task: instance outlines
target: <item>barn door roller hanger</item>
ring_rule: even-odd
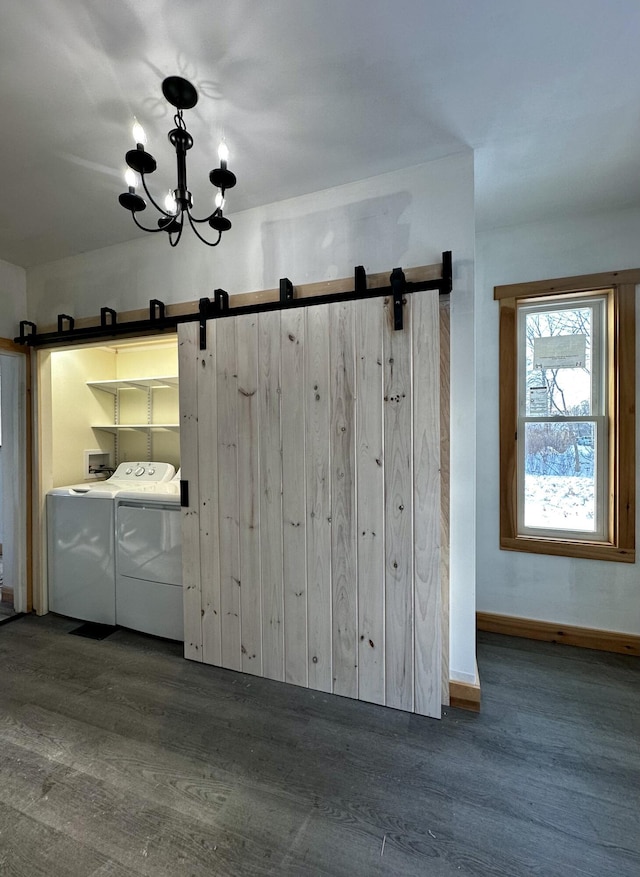
[[[167,315],[165,304],[157,298],[149,302],[149,315],[147,319],[118,322],[116,310],[106,307],[101,308],[99,325],[76,326],[74,318],[67,314],[58,314],[56,332],[38,333],[36,323],[26,320],[20,321],[20,333],[15,342],[35,347],[62,345],[83,341],[141,335],[175,330],[180,323],[198,321],[200,328],[200,349],[206,349],[206,325],[208,320],[241,315],[360,299],[389,296],[393,299],[394,329],[403,330],[403,309],[407,294],[429,290],[438,290],[440,294],[449,294],[452,290],[452,251],[444,251],[442,255],[441,278],[414,282],[407,281],[403,268],[393,268],[388,286],[368,288],[366,271],[362,265],[355,268],[353,289],[330,294],[296,298],[294,284],[287,278],[281,278],[279,285],[279,296],[277,300],[234,307],[229,307],[229,295],[224,289],[215,289],[213,300],[205,296],[199,300],[198,312],[178,315]]]

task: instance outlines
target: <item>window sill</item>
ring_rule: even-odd
[[[619,547],[611,543],[581,541],[577,542],[559,539],[548,539],[526,536],[519,536],[515,537],[500,537],[500,549],[507,550],[567,557],[628,563],[635,563],[635,549]]]

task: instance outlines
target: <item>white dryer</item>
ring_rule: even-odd
[[[115,593],[115,520],[114,497],[122,490],[130,492],[154,483],[170,481],[175,472],[174,467],[166,463],[136,462],[120,464],[112,476],[104,481],[55,488],[47,494],[48,577],[49,607],[51,611],[83,620],[112,625],[116,624]]]
[[[115,502],[116,561],[116,618],[119,625],[158,636],[182,641],[184,637],[183,613],[180,489],[179,472],[171,482],[154,485],[144,492],[122,492],[117,495]]]

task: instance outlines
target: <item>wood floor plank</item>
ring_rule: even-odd
[[[640,871],[640,836],[636,828],[640,802],[640,746],[636,722],[640,660],[485,634],[479,636],[478,658],[483,687],[483,711],[478,715],[446,708],[441,721],[184,660],[178,645],[122,630],[100,643],[68,635],[73,623],[51,616],[27,617],[0,629],[0,752],[0,874],[9,877],[123,877],[129,875],[289,875],[293,877],[357,877],[361,875],[541,877],[636,877]]]
[[[49,762],[31,753],[28,762],[21,756],[26,751],[8,744],[3,750],[0,797],[4,804],[9,796],[14,807],[57,831],[63,830],[73,839],[92,846],[99,852],[126,867],[152,877],[159,875],[171,877],[183,871],[191,875],[209,875],[213,866],[221,873],[269,874],[269,869],[262,864],[260,852],[255,855],[235,832],[217,827],[214,821],[185,819],[165,806],[156,806],[138,795],[113,788],[111,784],[100,782],[78,770],[54,768],[51,772]],[[40,784],[46,792],[40,795]]]
[[[123,877],[127,874],[135,875],[139,872],[125,871],[92,849],[71,839],[66,833],[50,828],[30,816],[4,803],[0,803],[0,873],[5,877],[50,877],[54,874],[58,877]]]

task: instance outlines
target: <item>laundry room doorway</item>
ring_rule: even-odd
[[[178,418],[178,369],[177,336],[167,333],[162,335],[114,340],[110,338],[94,343],[43,348],[36,351],[38,439],[35,497],[36,543],[34,554],[34,609],[39,615],[49,611],[49,517],[47,511],[47,496],[50,491],[66,486],[94,486],[115,472],[121,463],[154,461],[170,465],[174,471],[180,467],[180,434]]]
[[[3,341],[0,347],[0,543],[2,547],[0,562],[0,621],[30,609],[27,542],[29,513],[27,497],[29,496],[27,463],[28,377],[28,359],[23,350]]]

